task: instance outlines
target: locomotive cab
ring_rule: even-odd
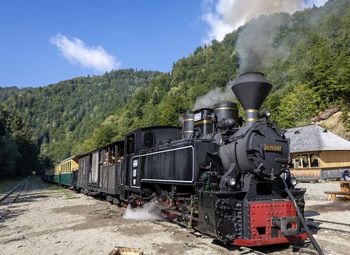
[[[156,127],[140,128],[126,135],[125,140],[124,155],[125,153],[124,168],[123,179],[124,191],[129,191],[140,192],[140,185],[143,175],[142,171],[144,166],[139,161],[140,155],[148,155],[153,152],[154,149],[158,147],[171,142],[172,141],[180,139],[181,135],[180,129],[176,127],[168,126],[158,126]],[[125,197],[128,195],[126,193]]]

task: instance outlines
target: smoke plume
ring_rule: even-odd
[[[213,106],[217,103],[224,102],[230,102],[234,101],[235,98],[233,93],[231,89],[232,83],[228,82],[225,88],[216,88],[212,90],[211,90],[206,94],[205,95],[198,98],[197,99],[194,106],[194,110],[197,110],[203,108],[209,108]]]
[[[283,61],[289,56],[290,50],[288,46],[284,44],[280,44],[277,39],[277,36],[283,27],[287,27],[291,26],[293,22],[291,16],[287,14],[276,14],[272,16],[263,16],[246,24],[240,32],[235,46],[239,56],[239,73],[251,71],[263,71],[266,66],[269,66],[272,61],[276,60]]]
[[[210,29],[207,33],[207,38],[203,41],[207,43],[214,39],[221,41],[226,34],[245,24],[238,33],[238,37],[236,43],[236,48],[239,59],[239,68],[238,73],[253,71],[263,71],[275,60],[282,61],[288,58],[290,51],[288,45],[281,43],[284,40],[279,40],[278,36],[281,29],[293,27],[293,18],[289,14],[308,7],[324,5],[327,0],[204,0],[204,5],[205,13],[203,17],[208,24]],[[206,107],[210,107],[219,102],[227,101],[231,101],[235,98],[230,88],[232,84],[228,83],[226,88],[222,90],[218,88],[210,91],[205,95],[197,99],[194,106],[194,110]]]
[[[124,219],[141,220],[162,220],[161,213],[161,209],[154,204],[155,203],[149,202],[151,203],[146,203],[141,207],[132,208],[129,204],[123,216]]]
[[[312,7],[313,5],[320,6],[324,4],[328,0],[203,0],[204,15],[203,16],[204,21],[208,24],[209,28],[207,32],[207,38],[203,39],[205,43],[209,43],[214,39],[221,41],[227,33],[229,33],[253,19],[257,18],[261,15],[267,15],[275,13],[288,13],[290,14],[308,7]]]

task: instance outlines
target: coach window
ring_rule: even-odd
[[[127,137],[127,154],[133,154],[135,151],[135,135],[131,135]]]
[[[99,150],[98,153],[98,164],[102,164],[103,162],[103,155],[102,150]]]
[[[153,147],[154,145],[154,136],[152,132],[146,132],[144,135],[144,148],[147,148],[148,149]]]
[[[107,166],[111,166],[111,165],[115,164],[115,147],[113,146],[111,146],[105,149],[104,161],[103,165]]]
[[[111,146],[109,149],[109,161],[112,163],[110,164],[115,164],[116,156],[115,146]]]

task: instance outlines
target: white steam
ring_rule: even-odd
[[[231,89],[232,83],[228,82],[225,88],[216,88],[212,90],[211,90],[206,94],[198,98],[197,99],[194,105],[194,110],[197,110],[203,108],[213,107],[215,104],[223,102],[233,102],[235,98],[235,97]]]
[[[279,43],[277,39],[277,35],[282,28],[291,26],[293,22],[290,15],[286,14],[277,14],[273,16],[265,16],[261,17],[257,20],[254,20],[246,24],[240,32],[235,46],[239,56],[239,73],[251,71],[263,71],[265,67],[270,65],[270,63],[276,60],[281,61],[286,60],[290,53],[290,50],[288,46]]]
[[[223,40],[226,34],[231,32],[247,22],[260,16],[261,15],[267,15],[275,13],[288,13],[290,14],[307,7],[311,7],[314,5],[319,6],[324,5],[327,0],[204,0],[204,13],[203,18],[209,27],[204,43],[208,43],[215,39],[219,41]]]
[[[161,213],[161,209],[155,204],[151,202],[150,203],[146,203],[141,207],[132,208],[129,204],[123,216],[124,219],[141,220],[162,220]]]

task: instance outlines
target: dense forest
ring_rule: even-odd
[[[0,98],[5,104],[7,109],[16,110],[26,124],[32,131],[32,140],[36,142],[41,149],[41,154],[49,157],[56,162],[68,157],[72,154],[72,146],[81,139],[85,139],[103,120],[117,109],[125,105],[131,95],[141,86],[146,86],[153,77],[160,74],[158,72],[142,71],[136,71],[131,70],[120,70],[107,73],[101,76],[83,77],[76,78],[60,82],[46,87],[19,89],[13,87],[0,89]]]
[[[239,72],[242,58],[236,44],[241,36],[248,29],[257,27],[270,36],[268,43],[269,51],[279,53],[263,56],[259,68],[253,71],[264,72],[269,80],[274,84],[273,90],[263,106],[272,112],[272,119],[284,128],[310,123],[311,118],[326,109],[336,106],[342,110],[342,119],[349,129],[350,125],[348,115],[350,107],[350,0],[330,0],[324,7],[307,9],[291,15],[285,14],[277,14],[258,18],[227,35],[222,42],[214,41],[209,45],[198,47],[191,55],[176,62],[170,73],[146,72],[137,72],[130,70],[116,71],[100,76],[73,79],[42,88],[19,90],[15,88],[0,90],[0,97],[8,109],[16,109],[24,121],[33,132],[32,138],[41,146],[41,154],[46,155],[57,161],[69,156],[90,150],[122,138],[124,134],[136,128],[153,125],[179,125],[179,118],[185,111],[192,110],[197,99],[211,91],[225,91],[229,81],[234,79]]]
[[[274,85],[274,89],[263,106],[272,112],[272,119],[277,122],[280,127],[286,128],[310,123],[312,117],[325,109],[337,106],[343,111],[343,121],[350,127],[348,115],[350,107],[350,0],[331,0],[325,6],[320,8],[316,7],[298,12],[292,15],[284,14],[277,14],[256,19],[230,34],[221,42],[214,41],[209,45],[197,48],[193,54],[176,62],[170,74],[163,74],[154,79],[150,86],[144,87],[136,92],[126,106],[118,110],[114,115],[110,116],[94,131],[93,136],[86,140],[75,152],[85,151],[102,145],[112,140],[121,139],[124,134],[133,129],[144,126],[169,124],[174,125],[179,125],[179,116],[186,111],[193,109],[197,98],[216,88],[222,88],[225,94],[227,82],[234,79],[238,73],[240,61],[236,47],[238,35],[248,26],[260,25],[260,29],[271,30],[268,26],[277,25],[271,47],[273,51],[277,52],[281,49],[287,53],[287,57],[273,58],[266,59],[257,71],[264,72],[267,77]]]
[[[38,149],[31,139],[31,133],[26,127],[21,119],[16,112],[12,111],[13,112],[6,111],[0,103],[0,180],[6,177],[10,177],[14,178],[20,176],[29,175],[38,168],[47,166],[47,161],[38,157],[39,153]]]

